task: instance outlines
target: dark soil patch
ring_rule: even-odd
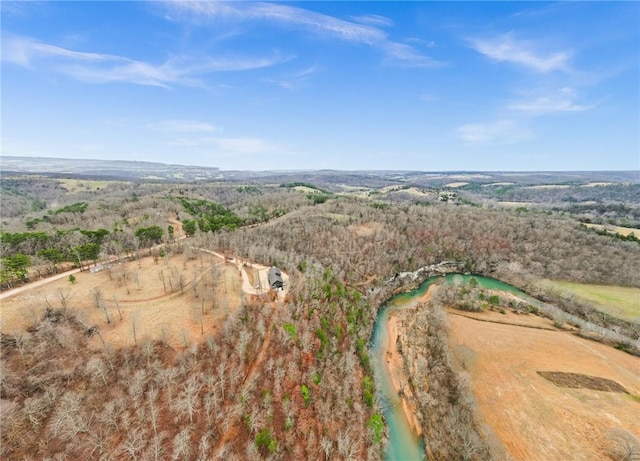
[[[556,385],[560,387],[577,388],[582,388],[600,391],[610,392],[629,393],[626,389],[618,383],[609,379],[575,373],[544,371],[537,371],[538,374]]]

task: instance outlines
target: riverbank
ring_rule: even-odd
[[[422,436],[422,430],[416,412],[415,399],[404,372],[404,362],[402,356],[397,348],[399,315],[398,313],[392,313],[389,317],[387,328],[388,335],[385,356],[386,360],[385,364],[391,381],[392,387],[399,397],[405,417],[412,432],[418,437]]]
[[[391,381],[392,386],[394,391],[399,397],[404,415],[411,430],[415,436],[419,438],[423,435],[422,428],[418,415],[415,396],[406,376],[405,369],[405,362],[402,353],[398,347],[398,341],[402,326],[402,318],[406,315],[408,310],[415,309],[418,304],[428,302],[436,287],[431,285],[425,294],[416,299],[412,299],[406,304],[399,305],[400,309],[391,311],[388,318],[386,331],[387,336],[383,343],[385,347],[384,353],[386,369]]]

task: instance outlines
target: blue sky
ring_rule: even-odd
[[[2,2],[2,155],[135,160],[211,166],[223,169],[401,169],[435,171],[468,170],[607,170],[640,169],[640,2],[304,2],[264,3],[242,2]]]

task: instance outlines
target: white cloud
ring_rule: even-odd
[[[471,40],[471,47],[481,53],[498,62],[508,62],[520,65],[524,67],[529,68],[541,73],[546,73],[561,70],[567,70],[567,66],[571,57],[570,53],[564,51],[560,52],[550,52],[544,53],[538,50],[538,45],[532,41],[514,39],[513,34],[510,33],[489,39],[479,39]]]
[[[276,152],[281,149],[276,145],[262,139],[241,137],[239,138],[218,138],[213,141],[223,151],[241,154],[255,154]]]
[[[314,65],[292,73],[279,78],[267,78],[263,79],[264,82],[278,86],[290,90],[296,89],[303,85],[310,77],[312,75],[320,71],[320,67]]]
[[[511,120],[501,120],[493,122],[469,124],[459,127],[457,131],[459,137],[467,143],[479,145],[484,144],[501,145],[518,143],[532,139],[533,135],[530,131],[520,126],[515,122]]]
[[[172,57],[159,64],[155,64],[114,55],[75,51],[37,41],[30,38],[3,34],[2,60],[8,62],[26,67],[46,67],[84,82],[91,83],[123,82],[144,85],[168,87],[174,84],[199,86],[198,76],[217,72],[240,71],[269,67],[289,59],[278,55],[257,58],[239,57],[178,56]]]
[[[387,18],[373,15],[365,16],[369,20],[367,24],[360,24],[304,9],[281,4],[263,3],[246,3],[242,2],[232,3],[180,1],[167,1],[164,6],[173,14],[180,16],[187,15],[190,19],[200,22],[204,17],[213,20],[217,18],[243,20],[264,20],[301,28],[305,31],[340,40],[369,45],[382,51],[390,58],[409,66],[422,67],[428,67],[437,66],[442,64],[420,53],[410,46],[395,42],[390,40],[387,33],[372,24],[372,19],[376,19],[379,23]]]
[[[577,103],[578,96],[575,90],[571,88],[565,87],[549,95],[540,95],[530,99],[525,99],[511,102],[507,107],[510,109],[530,115],[541,115],[566,112],[582,112],[587,111],[597,106],[597,104],[586,105]]]
[[[30,66],[36,59],[55,58],[66,58],[70,60],[81,62],[126,62],[126,59],[111,55],[71,51],[60,47],[39,42],[35,40],[23,37],[3,34],[2,56],[2,60],[8,62],[24,66]]]
[[[408,45],[394,42],[386,42],[380,47],[386,52],[387,56],[396,60],[400,64],[415,67],[429,67],[440,66],[444,64],[419,53],[416,49]]]
[[[40,13],[47,7],[46,2],[31,0],[26,1],[22,0],[23,1],[0,1],[0,15],[5,16],[13,16],[21,18],[30,16],[35,13]]]
[[[390,27],[394,26],[394,22],[389,18],[382,16],[374,14],[366,14],[363,15],[352,17],[354,21],[359,23],[375,27]]]
[[[280,145],[264,139],[248,137],[193,137],[177,139],[170,143],[172,145],[190,147],[203,147],[214,150],[216,153],[220,153],[238,155],[247,155],[277,153],[288,153],[287,149]]]
[[[159,131],[180,132],[207,132],[220,131],[220,128],[209,123],[193,120],[165,120],[146,125],[148,128]]]

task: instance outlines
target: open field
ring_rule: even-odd
[[[633,321],[640,321],[640,288],[611,286],[588,284],[584,284],[562,281],[543,280],[540,283],[543,288],[574,295],[580,300],[594,303],[598,309],[615,317]]]
[[[302,192],[308,194],[319,194],[323,193],[320,190],[316,189],[306,186],[296,186],[292,188],[294,189],[293,190],[300,192]]]
[[[640,229],[627,227],[617,226],[611,225],[589,224],[584,224],[588,227],[606,231],[612,233],[616,233],[622,235],[627,236],[633,233],[637,236],[640,236]]]
[[[545,184],[543,185],[538,185],[525,187],[525,188],[530,189],[566,189],[572,187],[568,185],[554,184]]]
[[[105,342],[118,346],[134,344],[134,328],[136,343],[148,339],[163,339],[174,345],[182,345],[215,330],[225,316],[239,308],[241,301],[241,281],[240,272],[235,264],[225,263],[219,258],[208,254],[197,254],[195,259],[188,259],[183,255],[177,255],[156,261],[151,257],[142,258],[138,261],[116,264],[109,269],[94,273],[87,271],[75,274],[76,281],[73,285],[66,277],[2,300],[0,321],[2,333],[19,334],[43,315],[48,303],[55,308],[63,307],[64,297],[68,308],[87,325],[98,325]],[[96,308],[96,297],[100,306]]]
[[[59,180],[64,188],[70,193],[80,192],[93,191],[99,190],[111,184],[122,183],[119,181],[97,180],[82,180],[65,178]]]
[[[615,442],[615,432],[640,437],[640,420],[636,417],[640,412],[640,359],[599,343],[580,338],[567,331],[539,329],[541,318],[529,315],[487,313],[480,316],[486,320],[508,320],[514,317],[519,324],[526,324],[530,319],[533,328],[504,324],[482,322],[460,315],[449,315],[452,342],[471,377],[471,386],[482,415],[515,459],[538,460],[582,460],[609,459],[607,453]],[[624,388],[629,393],[592,390],[585,384],[582,388],[560,387],[537,372],[560,372],[569,377],[584,375],[583,382],[611,380]]]
[[[525,202],[505,201],[504,201],[497,202],[498,205],[511,208],[520,207],[526,207],[531,205],[531,203]]]
[[[610,182],[590,182],[592,183],[584,184],[583,187],[591,187],[608,186],[614,184]]]
[[[455,188],[461,187],[470,184],[467,182],[452,182],[444,185],[444,187]]]

